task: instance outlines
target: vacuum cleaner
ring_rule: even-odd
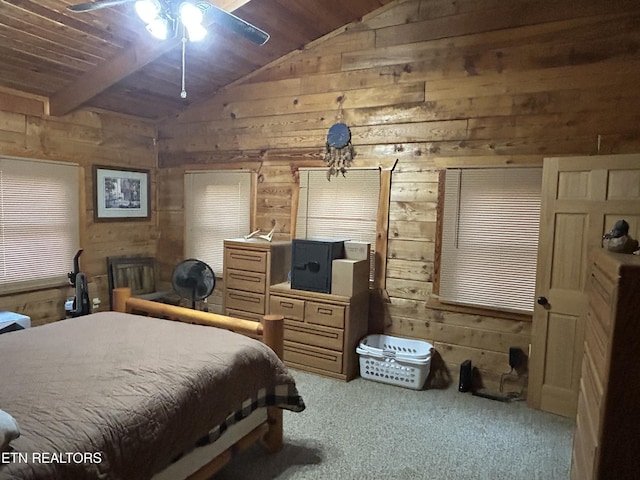
[[[68,273],[68,277],[71,285],[75,290],[75,294],[74,297],[68,299],[65,303],[65,311],[68,317],[76,317],[89,314],[90,312],[90,306],[86,275],[79,270],[79,258],[83,251],[81,248],[76,254],[74,258],[74,271]]]

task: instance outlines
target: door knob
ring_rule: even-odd
[[[540,296],[539,298],[538,296],[537,303],[540,305],[544,306],[548,305],[548,300],[546,297],[542,296]]]

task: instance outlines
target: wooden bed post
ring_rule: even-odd
[[[272,349],[281,360],[283,359],[283,352],[284,318],[282,315],[271,314],[263,316],[263,342]]]
[[[131,288],[127,287],[114,288],[112,292],[113,307],[114,311],[126,313],[126,305],[127,301],[131,296]]]
[[[263,342],[273,350],[281,360],[283,359],[284,327],[284,317],[281,315],[265,315],[263,318]],[[282,449],[283,445],[283,413],[282,409],[275,407],[267,407],[267,414],[269,429],[263,439],[264,446],[270,452],[276,452]]]

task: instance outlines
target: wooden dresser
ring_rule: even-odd
[[[359,371],[358,356],[355,350],[360,340],[368,331],[368,314],[369,292],[365,291],[355,296],[351,297],[291,289],[290,283],[286,282],[270,286],[269,314],[282,314],[285,318],[284,357],[285,363],[292,367],[348,381],[357,376]]]
[[[571,480],[609,479],[628,480],[640,478],[640,467],[637,460],[640,443],[640,370],[637,359],[640,352],[640,257],[635,255],[613,254],[603,250],[597,252],[592,263],[589,290],[589,305],[586,323],[584,353],[572,457]]]
[[[274,241],[270,242],[260,239],[248,239],[240,238],[224,240],[224,263],[223,274],[224,290],[223,307],[224,314],[238,318],[260,321],[268,311],[269,297],[269,285],[286,281],[290,269],[291,249],[291,241]]]

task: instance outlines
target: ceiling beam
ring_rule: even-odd
[[[49,114],[53,116],[62,116],[74,110],[110,87],[158,58],[167,52],[181,44],[181,38],[175,38],[164,42],[159,41],[143,40],[138,44],[123,51],[111,59],[98,65],[49,97]],[[234,11],[251,0],[213,0],[215,5],[230,12]]]
[[[125,50],[111,59],[96,66],[79,77],[74,81],[52,95],[49,99],[49,114],[55,116],[62,116],[74,110],[106,89],[135,72],[168,51],[179,45],[179,40],[172,39],[154,44],[143,42]]]

